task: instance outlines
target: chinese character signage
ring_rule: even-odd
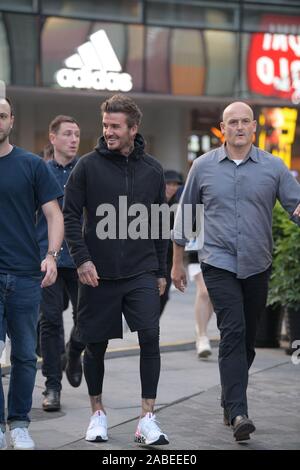
[[[262,108],[258,118],[257,141],[259,147],[271,153],[276,156],[281,157],[289,168],[291,167],[292,145],[295,140],[296,123],[297,121],[298,113],[297,109],[285,107],[283,108],[275,107],[266,107]]]

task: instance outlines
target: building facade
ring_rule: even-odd
[[[107,96],[118,91],[130,94],[141,106],[144,116],[141,130],[147,140],[148,150],[156,156],[166,168],[173,168],[185,172],[194,157],[221,143],[219,124],[222,109],[233,100],[244,100],[253,106],[258,124],[256,144],[283,158],[292,169],[300,170],[300,0],[244,1],[151,0],[0,0],[0,78],[6,85],[8,94],[14,102],[16,114],[15,142],[39,154],[47,141],[47,127],[52,118],[60,113],[73,115],[79,121],[82,131],[81,154],[93,148],[101,131],[100,104]]]

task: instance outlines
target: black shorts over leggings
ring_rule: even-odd
[[[159,328],[160,301],[157,281],[157,277],[152,273],[143,273],[137,276],[125,279],[115,280],[100,280],[98,287],[95,288],[80,284],[79,291],[77,329],[77,336],[79,340],[86,344],[91,343],[99,343],[110,339],[123,337],[122,330],[122,312],[131,331],[135,331],[146,329]]]

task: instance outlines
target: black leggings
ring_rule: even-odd
[[[142,398],[155,400],[160,372],[159,328],[138,330],[138,335],[140,347],[140,373],[142,393]],[[104,374],[104,355],[109,341],[97,343],[91,343],[86,346],[84,357],[84,373],[88,388],[89,396],[97,396],[102,394],[102,390]]]

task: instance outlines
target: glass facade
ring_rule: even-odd
[[[1,0],[0,7],[0,79],[11,85],[118,91],[128,91],[179,96],[191,96],[256,98],[261,97],[291,100],[295,103],[300,102],[300,3],[292,1],[277,2],[233,1],[224,2],[188,0],[127,0],[105,1],[33,0],[5,1]]]
[[[12,0],[14,1],[8,0],[1,0],[0,3],[0,11],[3,10],[3,11],[8,10],[8,11],[25,12],[37,12],[39,3],[37,0]]]
[[[147,24],[158,23],[168,25],[175,25],[185,27],[216,28],[216,24],[223,29],[237,29],[239,22],[239,10],[236,6],[236,2],[223,2],[222,6],[219,2],[197,2],[193,1],[179,2],[168,2],[160,0],[150,0],[146,2],[145,15]]]
[[[297,100],[297,94],[300,89],[300,43],[298,35],[284,35],[276,33],[238,33],[230,31],[189,29],[84,21],[51,17],[45,21],[42,31],[41,50],[42,64],[41,82],[43,86],[116,91],[115,82],[130,75],[130,89],[120,91],[128,91],[174,95],[211,96],[238,96],[246,98],[254,98],[262,96]],[[117,66],[105,65],[100,61],[106,61],[113,55]],[[111,88],[101,85],[101,80],[111,80]],[[282,18],[273,16],[273,24]],[[291,17],[287,17],[296,25],[296,21]],[[104,78],[104,70],[108,78]],[[59,72],[60,80],[56,79]]]
[[[104,20],[112,20],[117,21],[121,18],[123,22],[129,22],[142,21],[142,3],[138,0],[103,0],[99,1],[91,0],[43,0],[41,3],[42,12],[47,15],[54,15],[77,18],[95,19],[100,18]]]
[[[0,12],[0,79],[4,81],[6,84],[10,84],[10,80],[11,76],[10,71],[10,67],[9,50],[7,38],[7,33],[3,20],[2,14]]]
[[[117,57],[122,71],[132,76],[132,91],[148,93],[155,93],[177,95],[191,95],[224,96],[233,95],[237,88],[238,76],[237,72],[238,62],[238,37],[236,33],[225,31],[203,31],[188,29],[153,27],[115,23],[96,23],[58,18],[48,18],[44,24],[42,36],[42,82],[44,86],[55,87],[59,86],[56,79],[57,72],[63,68],[67,78],[68,68],[78,75],[78,80],[72,84],[65,79],[65,83],[77,88],[96,88],[92,85],[83,87],[82,71],[88,68],[88,62],[95,52],[89,74],[94,76],[101,67],[99,63],[103,53],[101,48],[102,42],[96,44],[93,40],[94,35],[104,31],[112,47],[113,51],[117,51]],[[80,55],[80,62],[69,65],[71,58]],[[63,86],[63,82],[58,82]]]
[[[292,168],[300,170],[300,119],[297,106],[300,102],[300,0],[230,0],[226,1],[198,0],[0,0],[0,80],[4,81],[19,108],[18,117],[14,132],[24,146],[38,151],[46,139],[49,116],[67,112],[81,120],[86,150],[94,146],[98,131],[95,127],[94,118],[98,111],[98,98],[110,92],[132,92],[143,107],[147,141],[155,155],[161,155],[172,164],[175,158],[180,166],[185,159],[186,139],[190,142],[188,152],[191,156],[196,148],[202,153],[219,144],[222,138],[219,128],[221,110],[225,104],[235,99],[248,100],[253,107],[259,124],[256,143],[289,162],[292,156]]]
[[[39,17],[34,15],[13,14],[9,14],[2,15],[5,16],[5,26],[7,38],[7,43],[9,47],[10,67],[10,83],[14,85],[23,86],[33,86],[39,84]]]

